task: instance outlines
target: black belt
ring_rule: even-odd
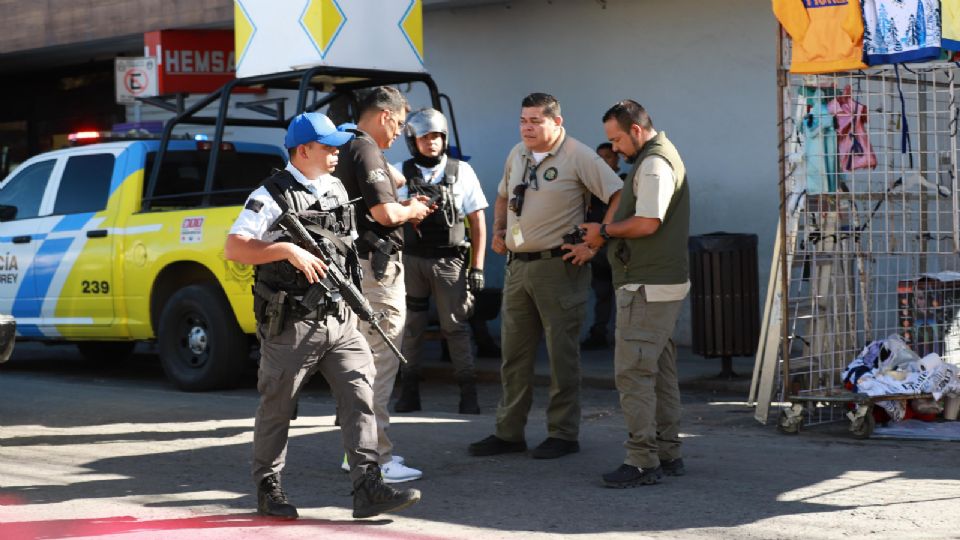
[[[400,261],[400,251],[396,251],[389,256],[389,260],[394,261]],[[358,252],[358,256],[360,259],[369,260],[371,252]]]
[[[460,257],[467,252],[467,248],[460,246],[446,246],[442,247],[426,246],[418,246],[416,247],[408,247],[404,249],[405,254],[423,258],[437,258]]]
[[[536,261],[537,260],[561,257],[568,252],[559,247],[548,250],[535,252],[508,252],[508,262],[517,259],[526,262]]]
[[[326,298],[317,305],[313,310],[307,311],[307,309],[300,301],[300,297],[289,297],[288,300],[290,308],[289,314],[297,320],[320,320],[329,315],[338,316],[343,302]]]

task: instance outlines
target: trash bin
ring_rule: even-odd
[[[759,293],[757,254],[757,234],[715,232],[708,234],[690,237],[688,243],[690,259],[692,346],[693,352],[708,358],[722,357],[721,377],[731,378],[736,376],[732,369],[732,356],[749,356],[755,354],[760,330]]]

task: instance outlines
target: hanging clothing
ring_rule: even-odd
[[[815,88],[807,101],[808,112],[801,121],[801,133],[803,137],[804,159],[806,167],[806,192],[810,195],[836,191],[837,181],[837,132],[834,125],[835,119],[829,108],[821,88]]]
[[[828,103],[828,110],[837,118],[838,158],[839,171],[849,172],[855,169],[874,169],[877,164],[877,159],[873,151],[866,126],[868,113],[866,106],[853,99],[851,93],[851,88],[848,84],[843,92]]]
[[[953,51],[960,51],[960,3],[950,1],[941,3],[942,15],[941,13],[942,25],[941,47]]]
[[[855,0],[771,0],[774,13],[792,40],[792,56],[790,72],[795,73],[824,73],[859,69],[865,67],[862,61],[863,51],[863,23],[859,2]]]
[[[867,64],[872,65],[925,61],[938,58],[940,54],[941,40],[940,0],[862,0],[865,31],[863,39],[863,46]]]

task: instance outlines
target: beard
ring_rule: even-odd
[[[624,154],[624,158],[627,163],[633,165],[640,154],[640,151],[643,145],[643,143],[636,137],[630,133],[629,136],[633,145],[634,149],[634,154],[627,156],[629,155]]]

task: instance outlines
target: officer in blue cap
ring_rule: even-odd
[[[343,184],[331,174],[338,162],[339,147],[353,139],[352,125],[335,126],[323,113],[306,113],[293,117],[284,139],[290,158],[286,168],[267,179],[250,196],[226,238],[225,254],[228,259],[241,263],[255,265],[254,305],[261,356],[258,375],[258,387],[261,397],[255,420],[252,474],[257,487],[258,514],[295,520],[299,514],[282,489],[280,475],[285,463],[289,428],[301,389],[318,370],[328,382],[337,401],[344,448],[348,457],[354,490],[353,517],[361,518],[406,508],[421,499],[418,489],[397,490],[383,483],[377,450],[377,427],[373,409],[374,362],[366,340],[357,328],[357,316],[343,303],[336,286],[327,278],[327,264],[293,242],[277,224],[279,216],[292,211],[315,239],[333,247],[335,261],[359,283],[358,260],[353,243],[357,224]]]

